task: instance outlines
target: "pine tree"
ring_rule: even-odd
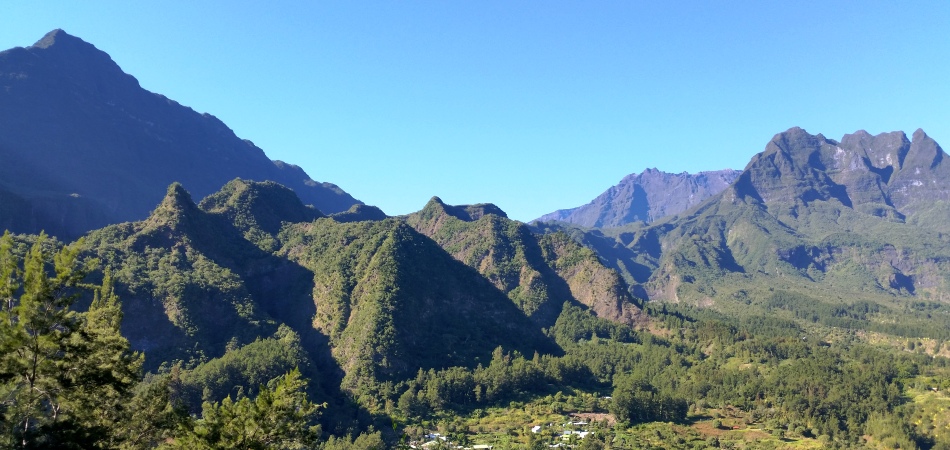
[[[309,401],[305,394],[306,380],[302,379],[299,370],[295,369],[287,374],[270,381],[266,387],[262,386],[255,400],[245,397],[233,400],[229,397],[218,403],[204,402],[202,417],[189,427],[184,427],[169,448],[194,450],[201,449],[295,449],[312,448],[319,435],[319,427],[314,425],[320,406]]]
[[[139,450],[152,449],[173,436],[176,431],[190,419],[187,410],[176,395],[181,381],[176,378],[180,367],[174,366],[171,374],[152,376],[136,386],[134,395],[125,409],[128,420],[121,423],[114,431],[114,440],[119,442],[119,448],[126,450]]]
[[[85,284],[84,280],[98,261],[80,258],[81,241],[52,252],[53,244],[43,233],[35,239],[20,268],[15,254],[13,237],[6,232],[0,240],[0,357],[0,408],[2,412],[2,445],[14,448],[54,447],[61,448],[103,448],[115,446],[113,427],[123,419],[122,406],[131,396],[131,388],[139,379],[141,357],[130,352],[128,341],[119,334],[121,311],[108,274],[99,288]],[[87,291],[94,291],[94,299],[88,312],[80,313],[72,309],[73,304]],[[52,273],[48,270],[52,258]]]

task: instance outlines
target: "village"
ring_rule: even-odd
[[[560,424],[550,423],[542,425],[535,425],[530,428],[530,433],[542,442],[549,448],[573,448],[577,445],[591,433],[588,420],[580,417],[571,416],[570,421]],[[466,450],[491,450],[496,446],[488,444],[471,444],[467,442],[457,442],[448,436],[434,432],[425,435],[423,440],[408,442],[409,447],[414,449],[437,450],[447,449]]]

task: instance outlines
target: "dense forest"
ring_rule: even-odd
[[[378,396],[371,403],[319,384],[328,382],[296,332],[282,324],[270,335],[243,344],[234,339],[219,357],[166,361],[153,371],[143,371],[143,358],[119,332],[123,314],[112,272],[78,242],[65,246],[46,236],[5,235],[0,240],[0,295],[3,301],[2,342],[3,446],[13,448],[393,448],[423,442],[427,434],[440,431],[441,444],[473,445],[482,439],[500,448],[543,448],[560,441],[582,448],[750,448],[777,448],[788,445],[847,448],[948,448],[945,392],[950,388],[950,361],[926,353],[919,337],[908,338],[902,347],[872,345],[855,330],[839,326],[815,327],[810,314],[733,317],[709,310],[648,303],[649,330],[597,318],[585,306],[565,302],[555,324],[544,331],[560,351],[528,354],[499,346],[478,363],[360,378],[360,391]],[[583,438],[552,431],[532,432],[525,428],[558,418],[586,414],[604,418],[586,423]],[[779,310],[795,309],[795,298],[779,292],[767,302]],[[868,306],[860,304],[822,317],[860,316]]]

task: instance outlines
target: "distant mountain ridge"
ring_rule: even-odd
[[[236,177],[259,181],[272,180],[293,189],[305,204],[311,204],[325,214],[345,211],[359,202],[337,186],[313,181],[300,167],[269,159],[259,147],[236,136],[226,125],[212,115],[199,113],[163,96],[144,90],[133,76],[127,74],[105,53],[88,43],[61,30],[53,30],[31,47],[0,51],[0,172],[0,226],[19,232],[45,231],[69,239],[90,230],[114,223],[144,219],[162,198],[161,194],[171,182],[179,182],[200,199]]]
[[[668,173],[652,168],[638,174],[632,174],[625,177],[616,185],[610,188],[586,205],[574,208],[559,210],[542,216],[534,221],[556,221],[569,223],[585,227],[617,227],[639,221],[650,223],[665,217],[680,213],[721,192],[735,180],[741,171],[729,169],[714,171],[707,171],[691,174],[685,172],[677,174]]]
[[[861,130],[837,141],[809,133],[797,127],[775,135],[762,152],[754,156],[731,186],[691,209],[648,224],[631,224],[621,228],[586,229],[550,223],[537,225],[540,231],[566,231],[576,240],[596,250],[606,263],[620,272],[636,295],[647,300],[683,301],[704,306],[744,303],[770,298],[776,288],[834,303],[846,298],[874,299],[886,305],[898,298],[944,298],[950,288],[950,279],[945,276],[950,267],[950,241],[946,236],[950,206],[950,182],[946,154],[936,142],[919,129],[910,140],[903,132],[884,133],[873,136]]]
[[[836,199],[844,205],[874,215],[902,220],[933,207],[936,203],[950,201],[950,166],[943,162],[946,156],[942,148],[921,129],[915,131],[910,141],[902,131],[883,133],[873,136],[863,130],[844,136],[840,142],[828,139],[820,134],[814,136],[797,127],[775,136],[763,152],[754,157],[736,185],[754,188],[754,193],[743,191],[739,194],[753,194],[766,203],[808,203],[812,201]]]

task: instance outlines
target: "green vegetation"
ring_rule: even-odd
[[[276,250],[279,244],[274,237],[280,230],[283,223],[290,222],[309,222],[323,215],[313,207],[305,207],[293,191],[281,185],[270,181],[259,183],[236,179],[229,182],[219,191],[203,199],[198,206],[203,210],[213,214],[222,216],[243,233],[245,239],[253,243],[263,250],[268,252]]]
[[[274,337],[261,339],[240,347],[228,350],[223,356],[202,363],[189,370],[182,371],[179,376],[180,382],[180,400],[193,411],[204,402],[222,400],[232,395],[256,395],[259,386],[266,385],[268,381],[293,370],[298,370],[310,376],[319,376],[313,368],[309,356],[301,346],[299,336],[288,327],[282,325]]]
[[[176,366],[169,375],[141,377],[142,356],[130,350],[129,341],[118,333],[123,314],[108,270],[99,286],[87,283],[99,261],[81,257],[82,241],[62,248],[44,236],[15,238],[6,232],[0,239],[0,343],[0,390],[2,394],[0,439],[5,448],[251,448],[263,449],[309,448],[318,443],[317,406],[307,398],[307,383],[296,368],[266,379],[276,369],[265,363],[277,360],[267,341],[257,341],[184,373]],[[203,386],[206,397],[216,395],[216,389],[240,380],[262,380],[267,386],[251,389],[253,400],[242,391],[219,402],[204,402],[200,420],[187,416],[183,407],[189,389]],[[277,353],[292,363],[300,359],[299,339],[292,331],[282,328],[273,341],[291,350]],[[88,297],[85,312],[75,309]]]
[[[431,238],[456,259],[475,269],[511,299],[522,311],[543,327],[551,327],[557,318],[562,304],[568,302],[584,305],[600,316],[621,322],[632,323],[640,311],[617,273],[605,267],[593,251],[576,243],[564,233],[534,234],[528,226],[509,219],[496,206],[488,204],[461,206],[446,205],[436,196],[419,212],[407,216],[406,222],[421,233]]]
[[[307,381],[301,379],[299,371],[293,370],[287,374],[271,380],[266,387],[262,387],[255,398],[242,397],[233,402],[229,396],[219,403],[204,403],[201,418],[183,428],[170,444],[162,447],[177,449],[209,449],[229,448],[252,449],[304,449],[313,447],[319,435],[319,427],[312,425],[319,408],[306,398],[304,390]]]
[[[8,232],[0,238],[0,350],[0,382],[3,447],[100,447],[113,445],[115,437],[110,431],[113,424],[127,419],[125,408],[138,375],[141,359],[130,351],[128,343],[118,332],[122,315],[112,287],[111,277],[107,274],[101,286],[96,287],[86,284],[86,277],[96,262],[79,258],[79,244],[59,249],[42,234],[31,243],[15,240]],[[94,297],[86,312],[80,313],[72,308],[83,292],[94,291]],[[18,247],[30,247],[21,259]]]
[[[466,435],[469,442],[490,442],[510,448],[531,448],[539,440],[548,445],[559,441],[566,426],[556,430],[556,434],[536,435],[527,430],[530,426],[552,423],[551,414],[580,414],[618,421],[616,425],[584,426],[604,447],[636,442],[672,448],[706,448],[711,445],[734,448],[834,447],[847,448],[880,447],[897,443],[903,448],[933,448],[942,442],[939,431],[946,423],[921,424],[920,417],[939,417],[920,412],[922,401],[908,402],[911,385],[949,383],[950,365],[946,360],[870,346],[854,338],[833,343],[803,336],[798,328],[773,329],[761,336],[755,335],[740,324],[729,324],[699,310],[650,309],[670,338],[661,339],[652,334],[631,331],[622,342],[610,337],[610,325],[567,347],[565,356],[529,359],[497,353],[491,366],[510,367],[509,372],[497,371],[493,378],[485,368],[470,372],[453,370],[417,375],[397,404],[408,419],[407,435],[418,427],[441,430],[451,436]],[[474,402],[478,379],[528,380],[533,389],[510,390],[508,396]],[[484,417],[488,410],[504,416],[489,426]],[[586,334],[553,330],[563,337]],[[581,314],[568,306],[564,316]],[[658,421],[671,423],[663,426],[643,425]],[[571,367],[560,372],[552,367]],[[590,330],[592,323],[578,328]]]
[[[5,441],[12,447],[51,445],[82,448],[400,448],[429,441],[442,446],[490,444],[498,448],[542,448],[559,443],[581,448],[941,448],[947,444],[945,389],[950,389],[950,364],[945,357],[949,313],[937,290],[872,290],[861,293],[829,282],[883,279],[862,257],[883,252],[899,267],[911,251],[878,245],[858,234],[829,234],[822,239],[855,248],[850,265],[830,263],[825,254],[798,244],[763,251],[753,239],[738,239],[719,215],[697,217],[692,231],[633,226],[614,237],[631,245],[613,255],[640,255],[626,267],[654,267],[681,283],[670,292],[694,301],[633,303],[618,274],[604,267],[597,254],[572,239],[585,236],[602,244],[611,236],[553,232],[537,236],[490,205],[452,207],[433,201],[421,212],[404,219],[338,221],[313,215],[278,186],[237,180],[198,206],[176,185],[148,220],[104,228],[67,247],[41,236],[5,236],[0,242],[0,294],[4,301],[2,375]],[[29,389],[29,355],[39,355],[35,380],[44,393]],[[746,269],[756,259],[771,262],[762,270],[788,275],[774,278]],[[723,207],[750,228],[758,213]],[[47,321],[27,333],[23,327],[33,315]],[[941,253],[930,245],[913,251]],[[801,238],[786,232],[790,244]]]
[[[316,307],[313,325],[327,336],[335,359],[345,371],[342,387],[356,395],[360,403],[374,410],[383,408],[382,398],[392,389],[388,382],[413,375],[419,369],[474,365],[489,358],[493,349],[500,345],[514,350],[551,352],[557,350],[540,331],[500,293],[482,280],[469,268],[454,260],[433,242],[398,220],[337,223],[330,219],[320,219],[312,223],[286,227],[278,237],[284,244],[279,253],[313,272],[313,297]]]

